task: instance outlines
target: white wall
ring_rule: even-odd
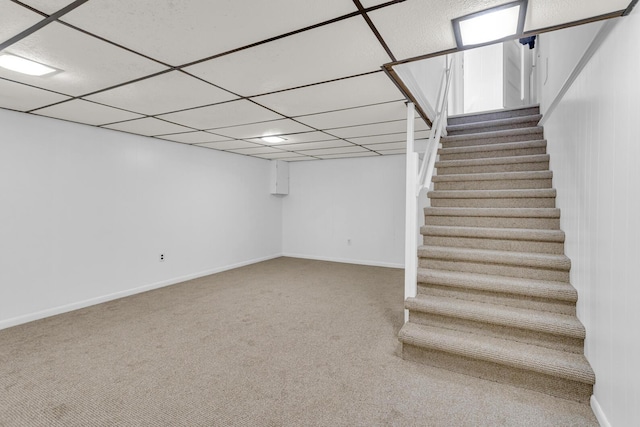
[[[630,16],[622,19],[592,58],[546,123],[545,130],[554,178],[554,185],[558,190],[557,202],[562,211],[561,224],[566,234],[566,253],[572,260],[571,279],[579,294],[578,315],[587,330],[585,352],[596,373],[594,408],[603,425],[620,426],[640,426],[640,288],[639,284],[640,236],[640,140],[638,134],[638,120],[640,112],[640,52],[637,44],[640,39],[640,12],[637,8]],[[576,60],[554,44],[551,49],[550,72],[567,68]],[[581,46],[585,39],[576,32],[564,32],[563,46]],[[543,93],[542,104],[549,105],[548,91]],[[550,74],[549,81],[563,79]],[[541,46],[550,46],[543,36]],[[557,34],[552,37],[557,40],[561,35]]]
[[[0,302],[0,328],[143,290],[271,257],[281,255],[282,200],[269,194],[269,161],[173,143],[4,110],[0,110]],[[166,254],[166,261],[159,262],[159,253]]]
[[[435,110],[438,101],[437,97],[440,89],[443,73],[447,66],[447,56],[440,56],[419,61],[402,64],[393,67],[396,72],[403,82],[414,96],[419,104],[432,121],[435,120]]]
[[[503,108],[503,47],[501,43],[463,51],[464,67],[464,113],[468,113],[493,110]]]
[[[290,194],[283,199],[283,253],[290,256],[363,264],[402,267],[404,259],[405,155],[299,162],[290,164]]]
[[[538,56],[537,64],[540,106],[543,115],[547,110],[549,105],[560,91],[562,87],[595,36],[603,25],[603,21],[582,25],[539,35],[536,43]]]

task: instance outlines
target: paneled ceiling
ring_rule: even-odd
[[[0,0],[0,50],[62,70],[52,75],[36,78],[0,68],[0,107],[185,144],[268,159],[281,159],[291,161],[384,155],[405,153],[405,97],[380,67],[384,64],[456,48],[450,19],[505,3],[510,0],[189,0]],[[532,32],[626,10],[630,0],[529,0],[525,31]],[[281,135],[285,142],[270,145],[259,138],[268,135]],[[418,138],[426,137],[428,126],[416,117]]]

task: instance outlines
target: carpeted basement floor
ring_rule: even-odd
[[[589,406],[404,361],[397,354],[399,345],[396,336],[403,319],[403,270],[284,258],[272,260],[0,331],[0,426],[392,426],[598,426]]]

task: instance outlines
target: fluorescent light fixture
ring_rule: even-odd
[[[275,136],[267,136],[265,137],[261,137],[261,140],[268,143],[280,143],[286,141],[286,139],[281,137]]]
[[[17,56],[9,54],[0,54],[0,67],[21,73],[34,76],[41,76],[58,71],[58,70],[36,62]]]
[[[528,0],[519,0],[458,18],[452,20],[453,27],[457,45],[459,49],[463,49],[506,40],[521,35],[523,32]]]

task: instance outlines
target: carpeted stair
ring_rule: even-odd
[[[570,261],[564,254],[564,234],[559,228],[560,211],[555,208],[556,191],[552,187],[552,177],[542,128],[537,126],[541,117],[537,106],[450,118],[436,164],[437,175],[433,177],[434,191],[428,192],[432,207],[425,208],[424,245],[418,248],[418,296],[405,301],[410,317],[399,333],[404,358],[442,368],[582,402],[588,403],[596,377],[583,354],[585,330],[575,314],[576,292],[569,282]]]

